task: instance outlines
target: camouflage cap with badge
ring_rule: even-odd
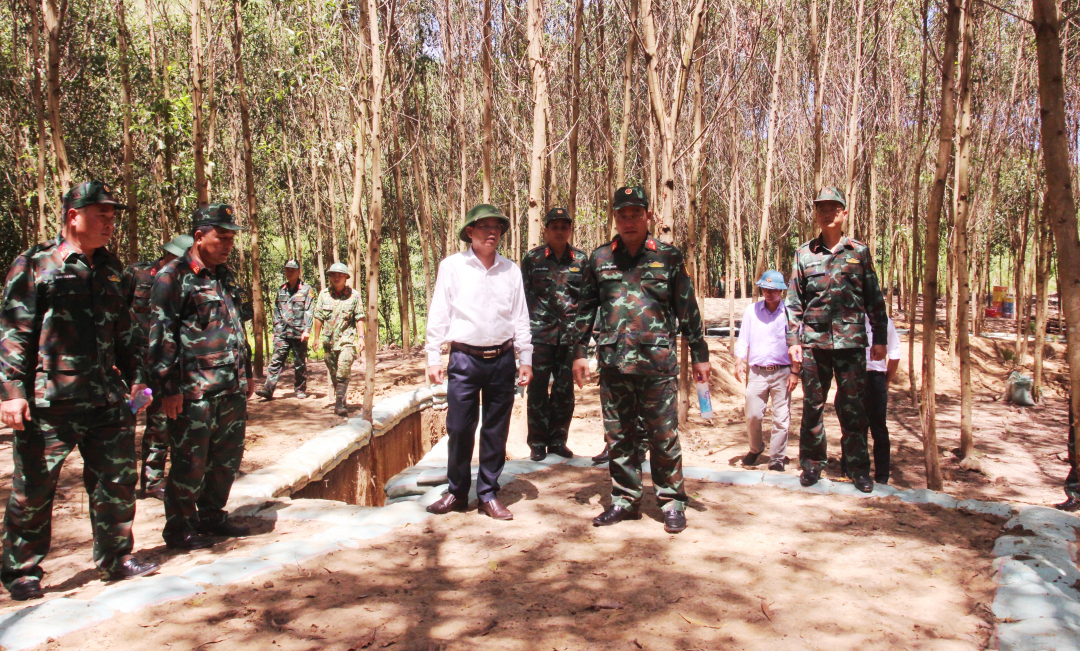
[[[117,201],[113,195],[110,186],[101,181],[88,181],[79,184],[70,189],[63,197],[63,203],[68,208],[81,208],[95,204],[113,205],[117,210],[127,210],[128,206]]]
[[[504,233],[510,228],[510,221],[497,207],[487,204],[479,204],[468,211],[464,223],[459,232],[459,239],[464,242],[471,243],[472,239],[467,235],[466,231],[467,227],[475,225],[479,221],[486,218],[495,218],[500,220],[503,226],[502,231]]]
[[[622,208],[628,206],[639,206],[648,209],[649,205],[649,200],[643,187],[637,186],[627,186],[622,187],[615,191],[612,203],[612,210],[617,211]]]
[[[822,189],[818,196],[814,201],[815,204],[829,201],[841,204],[842,209],[846,209],[846,198],[843,190],[838,187],[832,186],[834,187],[826,187]]]
[[[202,226],[216,226],[234,231],[241,231],[247,229],[236,223],[234,211],[229,204],[216,203],[196,209],[192,215],[192,228],[196,229]]]
[[[284,269],[300,269],[298,262],[294,259],[290,259],[284,264]]]
[[[571,223],[573,222],[569,212],[563,208],[551,208],[546,214],[543,221],[544,226],[547,227],[552,221],[559,220],[565,220]]]

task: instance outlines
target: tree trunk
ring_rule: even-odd
[[[373,402],[376,358],[378,341],[379,274],[382,231],[382,143],[381,122],[384,73],[378,24],[378,6],[376,0],[367,0],[370,36],[371,84],[370,106],[371,178],[370,217],[367,242],[366,271],[367,301],[365,343],[365,386],[362,417],[370,422]]]
[[[413,134],[412,121],[406,117],[405,122],[406,139],[410,142],[414,152],[412,157],[413,177],[413,183],[419,190],[420,195],[419,210],[421,240],[425,286],[425,305],[430,305],[432,288],[432,253],[431,246],[435,237],[431,215],[426,158],[424,143],[418,140],[423,131],[420,121],[420,108],[418,104],[418,97],[414,86],[413,93],[413,102],[414,114],[418,124],[417,133]],[[513,228],[517,228],[515,222]]]
[[[604,154],[604,183],[598,193],[599,203],[598,225],[603,229],[603,235],[598,238],[598,244],[612,236],[613,218],[610,201],[615,189],[621,186],[621,180],[617,186],[614,179],[615,172],[613,156],[611,124],[611,105],[609,98],[608,78],[606,68],[607,55],[606,42],[606,30],[604,16],[604,0],[597,0],[598,50],[596,61],[600,81],[601,113],[601,130]],[[625,156],[625,144],[620,133],[620,143],[623,147],[623,156]],[[636,0],[630,0],[633,7],[632,11],[636,11]],[[628,48],[633,39],[631,35],[628,40]]]
[[[164,155],[163,148],[155,141],[154,148],[154,160],[152,166],[158,201],[161,243],[168,241],[172,230],[170,222],[169,199],[166,193],[166,182],[164,176]],[[156,31],[154,23],[154,15],[151,0],[146,0],[144,12],[148,35],[149,62],[151,75],[152,99],[155,104],[161,100],[161,82],[159,78]],[[154,127],[154,136],[159,142],[166,137],[163,131],[161,121],[161,110],[155,107],[152,111]]]
[[[920,152],[913,167],[912,210],[910,226],[912,243],[910,257],[910,271],[909,310],[908,321],[910,325],[908,350],[909,392],[912,405],[916,407],[919,403],[916,387],[916,374],[914,362],[914,351],[916,336],[916,320],[919,292],[919,260],[921,251],[918,215],[920,202],[921,174],[927,144],[924,139],[928,49],[927,38],[927,27],[929,0],[924,0],[922,12],[922,31],[924,42],[921,67],[917,136],[916,144]],[[924,303],[924,320],[927,307]]]
[[[968,226],[970,206],[969,181],[972,95],[971,83],[975,20],[972,4],[969,0],[965,5],[963,52],[960,69],[960,111],[956,158],[956,188],[957,206],[954,229],[955,269],[957,286],[956,303],[957,307],[956,332],[960,369],[961,413],[960,425],[960,459],[966,458],[973,453],[973,436],[971,370],[971,357],[969,337],[970,294],[969,273]]]
[[[209,195],[206,176],[205,163],[203,113],[202,65],[201,54],[201,23],[200,14],[201,0],[191,0],[190,18],[191,40],[191,75],[192,79],[193,133],[194,170],[197,200],[197,206],[204,206],[209,204]]]
[[[263,377],[264,332],[266,328],[266,318],[262,287],[259,233],[259,226],[253,168],[253,153],[249,115],[249,105],[246,90],[246,80],[242,54],[243,32],[242,14],[243,0],[233,0],[232,6],[234,18],[233,49],[236,80],[236,93],[239,100],[243,145],[243,157],[246,205],[250,235],[251,263],[251,289],[254,312],[253,326],[254,350],[253,369],[257,377]]]
[[[939,142],[934,183],[931,190],[927,212],[927,234],[925,250],[926,264],[923,289],[924,299],[923,322],[923,372],[922,401],[920,412],[923,437],[927,487],[933,490],[942,490],[942,484],[936,427],[935,371],[936,367],[936,301],[938,293],[938,260],[940,248],[940,219],[944,200],[946,181],[953,145],[955,105],[954,71],[957,54],[963,0],[949,0],[942,63],[942,84],[939,125]]]
[[[1036,270],[1036,321],[1033,363],[1033,393],[1038,400],[1042,401],[1043,371],[1045,339],[1048,317],[1048,283],[1050,267],[1050,225],[1046,219],[1045,205],[1042,217],[1037,223],[1037,254],[1038,258]]]
[[[826,39],[824,57],[824,65],[819,65],[818,31],[817,14],[817,0],[812,0],[811,11],[811,32],[810,55],[814,79],[814,196],[818,194],[823,186],[823,105],[825,78],[828,71],[828,62],[831,43],[831,36],[832,18],[834,2],[830,0],[827,12]]]
[[[761,278],[766,269],[766,247],[768,239],[770,210],[772,202],[773,165],[775,154],[775,145],[778,122],[780,67],[783,48],[783,27],[782,20],[777,29],[776,49],[772,77],[769,114],[768,115],[765,177],[761,210],[761,216],[758,236],[757,259],[757,264],[754,276],[755,280]],[[756,302],[760,295],[760,289],[755,283],[753,289],[753,298]]]
[[[862,69],[862,43],[865,0],[858,0],[856,20],[855,52],[853,66],[852,97],[848,117],[848,128],[845,148],[846,194],[849,204],[855,204],[853,194],[859,132],[858,128],[860,105],[861,75]],[[855,211],[849,208],[849,219],[855,220]],[[849,230],[856,230],[849,225]]]
[[[626,182],[626,155],[633,109],[631,92],[632,88],[634,51],[637,40],[637,27],[639,7],[639,0],[629,0],[630,8],[629,22],[633,26],[627,39],[627,48],[624,59],[623,68],[622,121],[620,131],[618,149],[616,153],[616,187],[623,187]],[[613,234],[609,223],[609,235]]]
[[[547,99],[546,67],[543,57],[542,44],[543,28],[543,0],[528,0],[528,59],[532,77],[533,95],[533,130],[532,149],[530,157],[530,179],[528,203],[528,238],[527,247],[531,249],[539,244],[541,237],[541,219],[545,206],[543,201],[544,171],[547,142],[547,122],[545,114]]]
[[[31,0],[28,10],[30,26],[33,78],[31,94],[34,105],[36,122],[37,150],[36,190],[37,194],[37,242],[46,242],[49,238],[49,231],[47,222],[46,171],[47,167],[46,156],[48,145],[46,139],[44,99],[42,95],[41,80],[38,63],[41,57],[38,15]]]
[[[569,140],[570,168],[567,203],[567,209],[571,218],[576,221],[577,194],[579,170],[578,152],[579,140],[580,98],[581,93],[580,84],[580,61],[583,24],[584,0],[575,0],[574,15],[572,61],[571,120]]]
[[[46,38],[46,54],[47,100],[53,150],[60,184],[58,191],[61,196],[71,188],[71,174],[62,130],[60,100],[60,81],[61,35],[68,5],[67,0],[60,0],[59,7],[56,0],[42,0]]]
[[[482,126],[483,130],[482,151],[483,177],[482,181],[483,203],[490,203],[491,199],[492,176],[491,153],[493,139],[492,134],[492,116],[493,94],[492,68],[491,55],[492,21],[491,0],[483,0],[483,32],[482,53],[483,85],[483,103]]]
[[[138,240],[138,198],[134,178],[133,167],[134,153],[132,139],[132,124],[131,107],[132,97],[128,55],[130,36],[126,23],[125,10],[125,0],[115,0],[116,16],[118,32],[119,59],[121,76],[123,115],[123,178],[125,199],[128,206],[125,217],[127,221],[127,243],[128,247],[127,262],[131,264],[138,260],[139,253]]]

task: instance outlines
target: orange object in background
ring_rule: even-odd
[[[1000,309],[1004,302],[1008,291],[1008,287],[998,286],[994,286],[992,290],[992,294],[991,307],[995,307]]]

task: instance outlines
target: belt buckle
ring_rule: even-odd
[[[500,351],[496,350],[484,350],[482,353],[482,359],[492,359],[498,356]]]

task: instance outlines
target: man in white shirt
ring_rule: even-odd
[[[888,386],[893,380],[897,372],[901,355],[900,341],[893,320],[888,318],[887,360],[872,360],[869,347],[866,349],[867,361],[867,380],[864,396],[864,403],[873,442],[874,479],[875,483],[888,484],[890,472],[890,439],[886,420],[888,401]],[[872,337],[872,329],[868,316],[866,322],[868,338]]]
[[[500,520],[513,520],[512,513],[497,500],[498,480],[504,465],[507,439],[516,384],[524,386],[532,379],[532,347],[529,317],[520,269],[497,251],[499,240],[511,223],[495,206],[480,204],[469,210],[458,238],[472,245],[466,251],[446,257],[440,264],[435,289],[429,311],[426,336],[427,376],[432,383],[439,384],[447,377],[448,493],[426,509],[435,514],[466,510],[471,482],[470,467],[481,402],[483,406],[483,421],[480,428],[479,468],[476,487],[481,513]],[[450,357],[445,373],[441,360],[441,344],[450,343]],[[520,369],[515,370],[515,349],[520,359]]]
[[[786,460],[785,456],[790,422],[790,394],[798,382],[798,368],[793,373],[786,340],[787,313],[782,298],[786,285],[783,275],[774,269],[765,272],[756,284],[762,290],[764,301],[750,304],[745,308],[735,351],[736,363],[735,374],[738,381],[746,380],[746,424],[751,449],[741,462],[745,466],[755,466],[764,450],[762,428],[765,406],[771,396],[773,421],[769,450],[770,454],[769,470],[784,472]]]

